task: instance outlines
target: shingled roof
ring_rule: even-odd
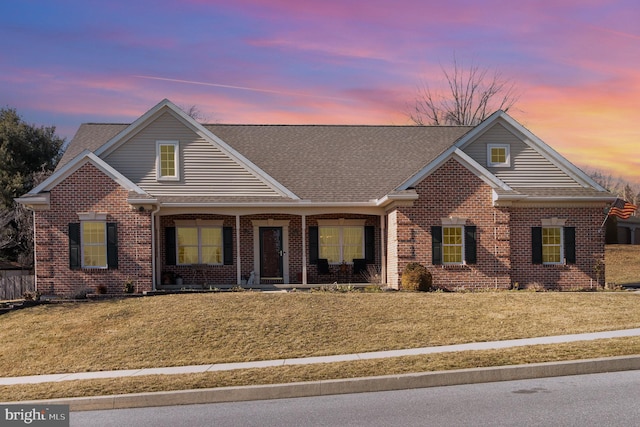
[[[400,126],[300,125],[244,125],[211,124],[203,126],[303,200],[328,202],[365,202],[388,194],[452,145],[472,128],[459,126],[450,127]],[[126,128],[127,124],[82,124],[71,142],[58,167],[62,166],[86,149],[94,151]]]

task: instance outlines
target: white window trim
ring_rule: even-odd
[[[565,226],[567,219],[552,217],[553,218],[543,219],[541,221],[542,227],[548,228],[551,227],[559,227],[561,228]]]
[[[224,234],[222,228],[222,221],[211,221],[197,220],[191,221],[185,220],[187,221],[175,221],[176,231],[176,265],[186,266],[191,265],[224,265]],[[179,263],[179,243],[177,237],[177,232],[178,228],[193,228],[197,230],[198,248],[198,263]],[[221,251],[221,263],[202,263],[202,245],[201,230],[204,228],[215,228],[220,230],[221,236],[221,243],[220,247]]]
[[[565,254],[564,231],[564,221],[566,220],[561,220],[561,224],[557,223],[549,223],[549,222],[545,225],[546,220],[543,220],[542,233],[542,241],[543,265],[565,265]],[[544,229],[559,229],[560,239],[560,247],[559,262],[548,262],[544,261],[544,250],[545,246],[544,241]],[[553,218],[553,220],[557,220],[557,218]]]
[[[180,181],[180,158],[179,141],[173,140],[157,140],[156,143],[156,175],[157,181]],[[174,156],[175,176],[163,176],[161,173],[160,148],[162,146],[174,146]]]
[[[445,225],[443,220],[442,231],[442,265],[466,265],[465,252],[465,231],[464,222],[459,222],[459,221],[446,224]],[[457,247],[458,245],[445,244],[445,228],[456,228],[461,230],[461,262],[445,262],[445,246],[453,247]]]
[[[91,212],[93,213],[89,213],[88,217],[81,213],[78,214],[81,219],[80,226],[80,243],[81,265],[82,269],[108,269],[108,247],[107,234],[106,213],[102,218],[102,214],[98,214]],[[85,260],[85,246],[99,246],[97,245],[87,245],[84,233],[84,222],[93,222],[102,223],[104,226],[104,243],[103,245],[105,249],[105,265],[86,265]],[[82,219],[83,215],[85,219]]]
[[[343,230],[344,227],[362,227],[363,232],[362,235],[362,246],[361,250],[364,257],[365,251],[365,243],[364,228],[366,223],[366,219],[349,219],[339,218],[341,219],[318,220],[317,223],[319,228],[324,227],[338,227],[340,230],[340,239],[339,243],[340,251],[340,261],[329,263],[335,265],[344,264],[342,263],[351,264],[353,263],[344,261],[344,253]],[[319,245],[319,251],[320,249],[322,245]]]
[[[490,167],[511,167],[510,156],[510,144],[487,144],[487,165]],[[505,148],[505,162],[492,162],[492,157],[491,152],[493,148]]]
[[[458,225],[462,226],[466,225],[467,218],[461,217],[444,217],[446,218],[441,218],[441,223],[443,227],[448,226],[453,226]]]
[[[77,214],[78,216],[80,221],[106,221],[108,213],[100,212],[78,212]]]

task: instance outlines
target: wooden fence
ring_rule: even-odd
[[[5,300],[22,299],[24,292],[31,291],[35,291],[35,275],[14,275],[16,276],[0,277],[0,300]]]

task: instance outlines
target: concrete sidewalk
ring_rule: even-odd
[[[149,375],[169,375],[198,373],[241,369],[258,368],[321,363],[328,363],[408,356],[475,350],[487,350],[534,345],[563,343],[623,337],[640,336],[640,328],[632,329],[591,333],[565,335],[500,341],[484,342],[442,346],[351,354],[328,356],[232,363],[170,367],[74,373],[56,374],[0,378],[0,385],[35,384],[39,383],[94,379],[126,377]]]

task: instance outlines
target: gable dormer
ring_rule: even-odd
[[[95,152],[105,161],[137,185],[154,196],[255,197],[269,196],[296,199],[296,196],[205,128],[172,104],[165,100],[101,147]]]
[[[502,116],[498,116],[483,128],[479,125],[477,133],[458,147],[494,175],[512,188],[535,187],[585,187],[584,183],[571,167],[567,167],[555,159],[555,152],[547,152],[546,145],[541,145],[539,140],[531,135],[522,126],[514,126]]]

